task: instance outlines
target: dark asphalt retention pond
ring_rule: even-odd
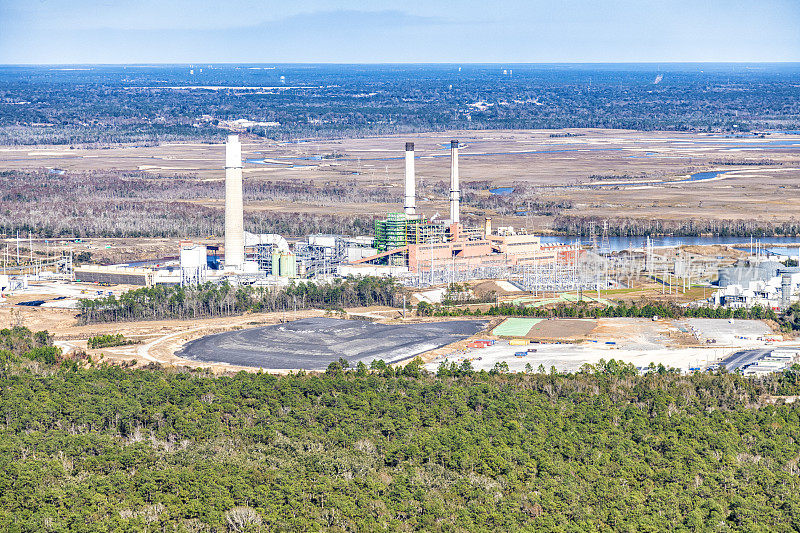
[[[393,325],[379,324],[363,321],[326,318],[309,318],[281,324],[228,332],[207,336],[187,343],[176,355],[197,361],[218,362],[276,370],[302,369],[307,370],[325,370],[331,362],[344,358],[353,366],[362,361],[368,365],[373,359],[382,359],[388,363],[401,361],[471,336],[483,330],[488,322],[484,320],[461,320],[430,323]]]

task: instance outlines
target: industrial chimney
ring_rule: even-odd
[[[415,179],[414,156],[414,142],[407,142],[405,146],[405,190],[404,211],[406,215],[415,215]]]
[[[244,263],[243,201],[242,186],[242,175],[241,146],[238,135],[229,135],[226,144],[225,181],[226,186],[225,209],[225,269],[241,269]]]
[[[460,198],[459,173],[458,166],[458,140],[451,140],[451,178],[450,201],[450,215],[451,223],[455,224],[460,222],[460,210],[459,206]]]

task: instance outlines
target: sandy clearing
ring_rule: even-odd
[[[427,370],[435,372],[443,361],[460,363],[468,358],[475,370],[490,370],[499,362],[507,363],[511,371],[520,372],[525,370],[528,363],[535,371],[540,365],[547,370],[553,367],[562,372],[576,372],[583,364],[597,364],[601,359],[608,360],[613,359],[631,363],[638,367],[645,367],[652,363],[659,364],[687,371],[691,368],[704,367],[720,360],[733,351],[719,348],[696,348],[641,350],[621,349],[610,346],[595,346],[568,344],[537,344],[529,346],[511,346],[504,342],[499,342],[493,346],[464,353],[453,352],[439,357],[424,366]],[[537,350],[522,357],[515,356],[516,353],[525,352],[530,348]]]
[[[597,326],[597,320],[579,319],[552,319],[545,320],[533,325],[525,337],[529,339],[557,339],[574,340],[587,338]]]

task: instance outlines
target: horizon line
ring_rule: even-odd
[[[247,65],[390,65],[467,65],[471,66],[492,65],[504,66],[519,65],[525,66],[532,65],[651,65],[656,64],[685,65],[800,65],[800,59],[788,61],[757,61],[735,60],[715,61],[657,60],[635,61],[544,61],[522,62],[454,62],[450,61],[418,62],[401,61],[367,62],[312,61],[290,62],[246,62],[238,61],[210,62],[199,60],[191,62],[160,62],[156,61],[115,63],[100,62],[14,63],[0,63],[0,67],[13,66],[119,66],[182,66],[213,65],[224,66]]]

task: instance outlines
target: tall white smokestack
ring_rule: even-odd
[[[405,188],[404,209],[405,215],[415,215],[415,179],[414,156],[414,142],[407,142],[405,146]]]
[[[458,165],[458,140],[451,140],[451,177],[450,200],[450,215],[451,223],[460,223],[460,205],[459,207],[460,197],[459,172]]]
[[[229,135],[226,144],[225,181],[226,186],[225,209],[225,268],[240,269],[244,263],[243,201],[242,182],[241,146],[238,135]]]

